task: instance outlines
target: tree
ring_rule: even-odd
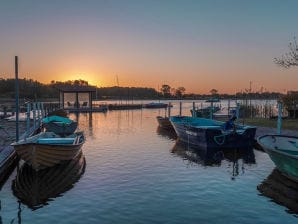
[[[297,42],[295,37],[294,36],[294,41],[289,43],[288,48],[289,46],[289,52],[281,56],[281,58],[274,58],[274,62],[278,65],[285,68],[288,68],[292,66],[298,66],[298,47]]]
[[[171,96],[170,91],[171,91],[171,87],[169,85],[166,84],[162,85],[161,90],[161,91],[164,97],[168,97]]]
[[[218,92],[219,91],[215,89],[211,89],[210,92],[212,96],[216,96]]]
[[[178,87],[175,92],[175,96],[179,98],[181,98],[184,94],[186,89],[183,87]]]

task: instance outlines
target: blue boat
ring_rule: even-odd
[[[77,122],[70,119],[66,117],[58,116],[54,115],[42,119],[42,125],[46,130],[48,132],[53,132],[56,134],[63,136],[69,135],[74,133],[77,128],[78,124]]]
[[[298,137],[282,135],[264,135],[257,139],[258,143],[268,154],[280,172],[287,177],[292,180],[298,182]]]
[[[170,104],[159,102],[153,102],[145,104],[144,103],[144,108],[163,108],[172,107],[172,105]]]
[[[228,127],[228,123],[210,119],[189,117],[187,116],[172,116],[170,120],[175,130],[177,135],[181,141],[188,143],[186,144],[197,146],[201,148],[207,149],[214,148],[212,149],[235,148],[249,148],[253,146],[256,129],[256,127],[236,124],[232,127]]]
[[[207,107],[202,108],[198,109],[195,109],[193,112],[193,109],[190,110],[191,114],[195,117],[210,118],[211,114],[212,112],[212,114],[217,112],[220,111],[220,107],[216,106],[212,107],[214,106],[209,106]]]

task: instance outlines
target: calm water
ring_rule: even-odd
[[[77,182],[63,191],[59,197],[52,198],[44,205],[37,209],[30,209],[25,203],[19,203],[11,188],[17,172],[15,170],[0,192],[1,208],[1,223],[130,223],[223,223],[252,223],[297,223],[298,219],[295,215],[288,213],[286,207],[273,202],[270,198],[260,195],[257,186],[272,173],[274,166],[267,154],[256,150],[246,153],[226,152],[213,155],[205,155],[189,149],[185,145],[177,144],[172,135],[157,128],[156,115],[164,115],[164,110],[148,109],[129,111],[111,111],[107,113],[81,114],[78,118],[80,129],[85,131],[87,140],[83,147],[83,151],[86,161],[86,167],[84,172]],[[191,102],[184,109],[183,113],[188,115]],[[177,113],[179,107],[175,105],[173,109],[173,114]],[[63,181],[65,173],[61,170],[62,177],[57,176]],[[50,179],[47,185],[51,186]]]

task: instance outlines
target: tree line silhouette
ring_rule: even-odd
[[[93,86],[96,90],[93,97],[96,99],[164,99],[206,99],[213,97],[224,99],[238,98],[239,99],[279,99],[283,94],[276,92],[239,92],[235,94],[219,94],[216,89],[212,89],[209,94],[203,94],[185,93],[186,89],[183,87],[173,88],[165,83],[159,90],[147,87],[122,87],[118,86],[108,87],[99,87]],[[35,80],[23,78],[24,79],[19,79],[19,94],[20,98],[33,100],[42,99],[59,99],[59,89],[68,86],[89,86],[88,81],[82,80],[71,80],[63,82],[54,80],[49,84],[44,84]],[[4,79],[0,78],[0,97],[4,99],[9,98],[11,99],[15,97],[15,79]]]

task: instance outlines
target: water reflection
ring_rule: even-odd
[[[255,164],[255,157],[254,153],[253,148],[245,149],[224,149],[220,150],[216,149],[211,149],[205,150],[207,149],[194,148],[180,141],[177,141],[171,151],[174,154],[180,157],[189,162],[188,166],[189,165],[194,165],[198,164],[204,166],[220,166],[223,160],[227,161],[232,162],[232,180],[236,175],[237,177],[240,173],[244,173],[245,168],[243,164]]]
[[[13,194],[19,199],[19,201],[26,205],[33,210],[40,208],[47,204],[52,199],[63,195],[61,194],[71,189],[74,185],[74,183],[78,181],[85,170],[86,163],[84,155],[81,153],[72,160],[62,164],[57,165],[53,167],[44,169],[39,171],[36,171],[26,164],[22,164],[24,165],[18,171],[16,178],[13,180],[12,185]]]
[[[274,169],[270,175],[260,184],[256,187],[262,195],[271,198],[275,203],[283,205],[288,208],[287,212],[292,213],[298,214],[298,182],[293,181],[281,174],[281,172],[276,169]]]

